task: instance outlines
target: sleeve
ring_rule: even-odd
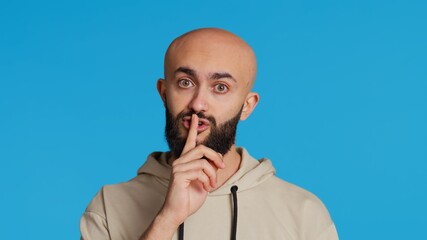
[[[90,212],[86,211],[83,215],[80,222],[81,240],[109,240],[111,239],[108,231],[107,224],[105,218],[97,214],[98,213]]]
[[[302,235],[303,235],[302,239],[313,240],[338,240],[338,235],[334,224],[327,209],[323,203],[320,199],[313,195],[313,197],[306,200],[304,205],[303,216],[303,220],[302,224],[303,226]]]
[[[338,235],[334,224],[331,224],[326,230],[322,232],[320,236],[316,239],[318,240],[338,240]]]
[[[104,188],[102,188],[96,195],[92,200],[86,209],[82,217],[81,216],[80,224],[81,240],[112,240],[109,231],[108,224],[105,211],[104,194]]]

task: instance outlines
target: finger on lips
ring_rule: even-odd
[[[196,147],[197,143],[196,141],[197,139],[197,135],[198,121],[198,116],[195,114],[193,114],[191,120],[190,128],[189,129],[187,138],[186,143],[184,147],[181,155],[182,155],[186,153],[190,150]]]
[[[198,158],[203,158],[212,161],[217,168],[224,168],[225,166],[223,162],[222,155],[207,147],[202,145],[197,146],[197,130],[198,126],[199,118],[196,114],[192,114],[191,122],[190,127],[188,134],[186,143],[184,147],[183,154],[188,152],[196,148],[200,148],[204,150],[203,152],[202,150],[203,155],[199,155]],[[197,152],[198,154],[202,154],[198,151]]]
[[[193,114],[191,118],[191,122],[186,141],[181,156],[172,163],[175,177],[182,176],[186,176],[186,179],[191,181],[198,180],[206,191],[210,191],[216,187],[217,183],[216,175],[218,168],[225,168],[225,165],[223,161],[223,156],[219,153],[203,145],[197,145],[197,137],[198,133],[197,131],[199,119],[197,115]]]

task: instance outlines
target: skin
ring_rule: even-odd
[[[237,114],[242,109],[240,120],[244,120],[248,118],[256,106],[259,100],[259,95],[251,91],[256,76],[256,61],[254,53],[250,46],[239,37],[227,31],[213,28],[205,28],[186,33],[172,42],[165,55],[165,79],[160,79],[157,83],[157,89],[164,103],[169,109],[173,116],[177,116],[181,112],[193,111],[202,112],[207,116],[213,116],[216,120],[218,125],[228,120]],[[178,159],[172,156],[169,160],[172,165],[171,179],[166,198],[162,208],[150,226],[140,239],[171,239],[181,223],[200,208],[206,200],[208,193],[216,189],[222,185],[239,169],[241,158],[234,144],[224,156],[201,144],[210,132],[209,125],[201,130],[198,124],[200,119],[194,113],[191,118],[190,126],[181,125],[180,133],[187,139],[184,149]]]

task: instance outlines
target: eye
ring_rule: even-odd
[[[229,89],[227,85],[220,83],[218,85],[217,83],[214,87],[214,91],[220,93],[224,93],[228,92]]]
[[[187,79],[182,79],[178,81],[178,86],[182,88],[189,88],[195,85],[193,83],[191,80]]]

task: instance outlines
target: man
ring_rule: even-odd
[[[166,109],[166,136],[171,152],[164,153],[156,152],[151,154],[144,165],[138,171],[138,175],[129,182],[103,187],[87,208],[81,220],[81,229],[82,239],[157,239],[274,239],[305,240],[338,239],[334,225],[327,211],[319,199],[310,193],[274,176],[275,170],[268,159],[254,160],[246,150],[235,146],[235,135],[238,121],[248,118],[259,101],[259,95],[251,91],[256,75],[256,61],[254,53],[250,46],[234,34],[220,29],[207,28],[195,30],[180,36],[171,43],[165,55],[164,78],[157,81],[157,88]]]

